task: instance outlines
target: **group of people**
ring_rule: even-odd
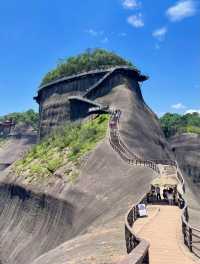
[[[161,196],[161,189],[158,185],[157,187],[152,186],[151,191],[149,194],[149,198],[152,198],[154,202],[155,201],[159,201],[163,200],[166,201],[170,204],[168,205],[173,205],[175,202],[176,195],[176,191],[175,188],[167,187],[169,188],[163,188],[162,193],[162,197]],[[162,198],[163,197],[163,199]]]

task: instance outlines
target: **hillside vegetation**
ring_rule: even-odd
[[[109,68],[113,66],[118,66],[123,65],[132,66],[134,65],[130,62],[124,59],[113,52],[109,52],[105,50],[101,49],[96,49],[92,50],[90,49],[85,52],[77,56],[66,58],[68,59],[61,59],[58,64],[57,67],[46,74],[43,79],[41,85],[43,85],[54,80],[59,78],[63,76],[69,76],[75,74],[92,70],[101,69],[105,69]]]
[[[33,148],[22,160],[17,161],[15,165],[14,170],[19,176],[24,176],[27,182],[42,182],[44,181],[56,172],[57,169],[64,167],[63,170],[64,176],[67,176],[69,180],[73,182],[78,176],[79,171],[77,170],[79,169],[82,157],[89,152],[95,147],[97,143],[105,137],[108,123],[108,115],[102,115],[93,120],[88,121],[84,123],[70,123],[60,128],[56,131],[49,137],[43,140],[42,142],[35,146]]]
[[[161,126],[163,130],[166,137],[168,138],[177,134],[188,133],[193,133],[200,134],[200,117],[199,113],[195,113],[182,115],[170,113],[166,113],[163,117],[160,118]]]
[[[16,112],[5,115],[0,117],[0,121],[3,121],[12,119],[16,124],[20,124],[21,123],[23,124],[32,126],[35,129],[37,129],[38,125],[39,115],[38,113],[31,109],[24,112]]]

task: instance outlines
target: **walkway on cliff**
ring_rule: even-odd
[[[150,243],[149,258],[150,256],[150,263],[155,264],[171,264],[169,263],[178,264],[188,264],[199,263],[193,260],[192,256],[183,244],[183,240],[181,228],[181,210],[176,206],[160,205],[162,206],[156,206],[158,210],[154,215],[151,215],[151,206],[148,207],[149,215],[146,219],[144,218],[139,218],[135,223],[133,229],[140,237],[146,240]]]
[[[144,248],[136,255],[134,260],[129,261],[126,259],[119,263],[138,263],[167,264],[171,263],[176,264],[186,264],[199,263],[184,245],[183,240],[183,232],[182,225],[183,223],[181,219],[183,211],[177,206],[170,206],[162,203],[156,206],[156,215],[154,211],[155,206],[151,205],[148,205],[149,216],[145,218],[138,218],[138,210],[136,204],[127,216],[127,224],[131,230],[126,225],[126,230],[125,234],[127,246],[127,252],[129,253],[134,250],[141,241],[138,240],[137,236],[144,240],[149,242],[150,247],[148,255],[145,255],[148,248]],[[157,172],[157,178],[152,183],[153,185],[158,184],[161,186],[165,186],[167,182],[176,186],[181,197],[184,192],[184,181],[175,161],[165,160],[144,160],[135,153],[132,152],[121,139],[118,125],[121,113],[121,110],[115,110],[111,116],[109,127],[110,127],[110,141],[111,145],[124,161],[131,165],[138,166],[138,165],[148,167]],[[184,231],[184,235],[191,237],[192,245],[194,242],[197,249],[196,243],[199,243],[199,233],[192,236],[189,231]],[[155,215],[151,215],[153,211]],[[135,259],[139,256],[138,260]]]

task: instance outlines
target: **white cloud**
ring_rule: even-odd
[[[190,17],[195,15],[197,10],[196,7],[196,3],[193,1],[195,0],[183,0],[179,1],[174,5],[167,9],[166,13],[170,21],[174,22],[183,20],[185,18]]]
[[[103,38],[101,42],[103,43],[107,43],[109,41],[108,37],[104,37],[106,38]]]
[[[119,33],[118,36],[121,37],[126,37],[127,35],[127,33],[123,32],[121,33]]]
[[[171,107],[178,110],[183,109],[184,109],[187,107],[185,106],[181,103],[178,103],[171,106]]]
[[[87,29],[89,30],[85,30],[85,32],[92,36],[96,37],[98,34],[98,32],[92,29]]]
[[[86,33],[94,37],[101,36],[104,34],[104,31],[97,31],[93,29],[88,29],[84,31],[86,32]]]
[[[185,114],[189,114],[194,113],[196,112],[200,114],[200,109],[188,109],[185,113]]]
[[[133,9],[137,8],[141,6],[141,2],[137,0],[122,0],[122,6],[126,9]]]
[[[159,41],[163,41],[167,32],[167,27],[164,27],[157,29],[154,31],[153,30],[152,36],[159,40]]]
[[[139,28],[144,26],[144,22],[142,16],[142,15],[140,12],[139,14],[133,15],[128,17],[127,22],[131,25],[136,28]]]

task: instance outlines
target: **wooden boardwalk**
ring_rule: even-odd
[[[155,264],[189,264],[200,263],[200,262],[193,257],[193,256],[183,244],[183,240],[181,228],[181,210],[175,206],[160,205],[156,206],[157,210],[155,213],[155,206],[149,206],[148,210],[150,215],[146,218],[141,218],[136,221],[133,228],[136,233],[142,238],[150,242],[150,252],[149,250],[150,258],[150,263]]]

